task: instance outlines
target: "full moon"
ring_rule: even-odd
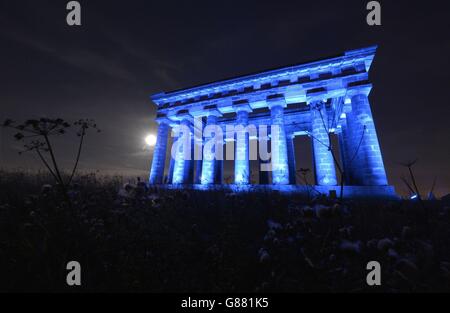
[[[152,134],[150,134],[145,137],[145,143],[149,146],[154,146],[156,143],[156,136]]]

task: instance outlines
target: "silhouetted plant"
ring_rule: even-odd
[[[97,125],[93,119],[79,119],[79,120],[73,123],[73,125],[78,127],[77,136],[81,138],[79,144],[75,163],[71,173],[70,180],[69,178],[68,184],[70,184],[73,178],[78,166],[79,159],[81,154],[84,138],[86,134],[87,129],[95,129],[98,133],[101,130],[97,128]]]
[[[330,120],[325,121],[324,117],[322,113],[322,105],[316,104],[314,107],[319,113],[323,126],[326,131],[328,138],[328,144],[315,137],[309,132],[307,132],[308,136],[315,140],[319,143],[325,146],[331,154],[335,165],[339,173],[340,179],[339,177],[340,183],[340,195],[339,197],[341,202],[343,199],[343,190],[344,186],[347,182],[345,181],[345,177],[347,169],[345,167],[342,161],[342,165],[339,163],[336,155],[336,151],[333,146],[331,138],[331,134],[330,131],[332,127],[330,124]],[[359,152],[362,143],[366,132],[366,125],[363,125],[363,131],[357,147],[354,152],[352,157],[346,166],[350,167]],[[331,125],[335,119],[336,111],[333,111],[333,116],[331,120]]]
[[[232,176],[228,176],[224,178],[225,184],[231,184],[233,180]]]
[[[414,187],[415,194],[416,194],[419,201],[421,201],[422,200],[420,192],[416,183],[416,181],[412,168],[417,162],[418,161],[416,158],[415,160],[402,163],[402,165],[408,168],[408,172],[409,172],[413,187]]]
[[[424,211],[426,221],[427,219],[428,221],[428,213],[425,204],[422,199],[421,194],[417,185],[414,173],[412,169],[413,166],[417,163],[418,159],[415,159],[415,160],[402,163],[402,165],[408,168],[408,171],[410,175],[411,182],[418,200],[422,207]]]
[[[297,170],[297,174],[301,179],[304,183],[304,184],[308,186],[311,184],[308,181],[308,174],[309,174],[311,170],[308,168],[299,168],[301,169]]]
[[[301,169],[297,170],[297,176],[299,176],[301,180],[308,188],[308,200],[310,199],[311,195],[311,190],[316,192],[316,193],[320,194],[320,192],[316,190],[312,184],[308,181],[308,176],[311,171],[309,168],[299,168]]]
[[[65,193],[67,187],[71,182],[77,169],[87,129],[95,129],[100,132],[93,119],[79,119],[72,124],[60,118],[53,119],[49,118],[42,118],[38,119],[29,119],[22,123],[18,123],[10,119],[4,121],[3,126],[18,131],[14,135],[15,139],[24,143],[24,150],[19,152],[19,154],[34,151],[42,162],[46,168]],[[74,165],[72,169],[68,180],[64,181],[61,170],[56,157],[54,147],[52,144],[51,137],[56,136],[60,136],[66,134],[68,129],[73,126],[77,127],[76,134],[80,139]],[[45,155],[47,152],[51,158],[49,162]]]
[[[434,195],[434,190],[436,185],[436,181],[437,179],[438,178],[434,177],[433,182],[431,186],[430,190],[427,197],[427,200],[434,200],[436,199]]]
[[[407,179],[405,177],[401,177],[401,179],[406,186],[409,191],[410,191],[411,195],[417,194],[416,193],[416,192],[411,186]]]

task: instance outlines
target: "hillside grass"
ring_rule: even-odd
[[[46,174],[0,172],[0,291],[128,291],[173,292],[421,292],[450,291],[450,209],[440,201],[426,202],[426,213],[418,202],[407,201],[387,202],[361,201],[349,201],[342,203],[325,198],[306,199],[298,196],[284,196],[277,193],[233,193],[196,191],[164,191],[142,185],[125,184],[122,177],[99,177],[93,174],[78,177],[69,192],[70,204],[66,202],[56,186],[47,185],[52,180]],[[72,260],[80,262],[82,270],[82,287],[73,288],[66,286],[66,263]],[[366,283],[366,263],[373,260],[380,262],[382,270],[382,286],[370,288]]]

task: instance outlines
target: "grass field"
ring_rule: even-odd
[[[276,193],[243,194],[197,191],[160,191],[140,185],[126,185],[121,177],[79,176],[69,191],[70,203],[55,186],[47,185],[52,180],[44,174],[0,172],[0,291],[81,291],[218,292],[302,292],[313,291],[336,292],[395,292],[450,291],[450,207],[439,201],[425,202],[425,207],[414,201],[380,202],[350,202],[340,203],[326,198],[306,199],[283,196]],[[66,286],[66,263],[72,260],[79,261],[82,269],[82,286],[74,288]],[[366,283],[366,264],[373,259],[381,264],[382,286],[370,288]]]

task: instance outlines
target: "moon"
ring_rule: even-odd
[[[150,134],[145,137],[145,141],[146,145],[150,146],[154,146],[156,143],[156,136],[152,134]]]

